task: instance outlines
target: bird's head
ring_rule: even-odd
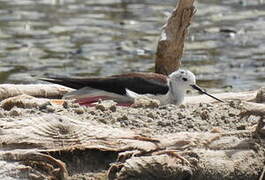
[[[196,85],[196,80],[195,75],[191,72],[187,70],[179,69],[181,70],[178,70],[174,72],[169,75],[170,82],[176,86],[179,86],[179,88],[187,89],[189,87],[193,85]]]
[[[174,72],[169,75],[169,82],[173,89],[176,88],[177,90],[181,90],[185,91],[187,88],[191,87],[194,89],[198,90],[199,92],[211,97],[221,102],[223,102],[223,101],[209,94],[201,88],[196,84],[196,80],[195,75],[191,72],[187,70],[180,69]]]

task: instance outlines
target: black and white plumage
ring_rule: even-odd
[[[98,99],[111,99],[121,104],[132,104],[135,98],[143,96],[159,100],[161,105],[168,104],[180,104],[183,102],[186,90],[191,87],[221,102],[221,100],[207,93],[197,86],[196,83],[195,75],[191,72],[187,70],[178,70],[167,76],[161,74],[153,73],[133,73],[103,77],[76,78],[60,77],[43,78],[42,80],[66,86],[77,90],[66,94],[63,98],[68,98],[76,99],[80,102],[86,104],[90,104],[98,101]]]

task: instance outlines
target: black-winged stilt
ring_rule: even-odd
[[[134,99],[142,96],[146,96],[152,99],[156,99],[160,101],[160,105],[170,104],[174,104],[178,105],[182,103],[187,89],[191,87],[197,90],[202,93],[207,95],[223,103],[223,101],[209,94],[205,91],[200,88],[196,83],[196,79],[194,74],[187,70],[180,69],[172,73],[168,76],[160,74],[154,73],[133,73],[103,77],[74,78],[60,77],[42,78],[42,80],[66,86],[77,90],[66,94],[65,93],[64,98],[70,99],[75,99],[81,104],[90,105],[96,102],[100,99],[104,100],[109,99],[116,101],[120,105],[129,105],[133,103]]]

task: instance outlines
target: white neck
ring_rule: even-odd
[[[161,105],[169,104],[173,104],[178,105],[182,103],[184,99],[185,91],[186,90],[182,87],[177,86],[175,85],[169,84],[169,90],[167,94],[166,95],[162,95],[159,97],[158,98],[160,101]]]
[[[183,87],[175,86],[170,86],[169,93],[170,93],[169,97],[170,95],[170,103],[178,105],[182,103],[184,100],[185,93],[186,91]]]

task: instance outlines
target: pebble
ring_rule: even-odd
[[[117,106],[115,105],[111,105],[113,106],[110,106],[109,110],[110,108],[110,111],[115,112],[117,111]]]
[[[97,109],[102,111],[106,111],[106,107],[102,104],[98,104],[94,107]]]
[[[187,123],[187,126],[189,129],[194,127],[194,124],[193,123],[189,123],[188,125]]]
[[[201,112],[200,116],[202,119],[203,120],[208,120],[210,118],[208,113],[209,112],[205,110]]]
[[[177,114],[180,119],[186,118],[185,117],[185,115],[180,112],[177,113]]]
[[[221,118],[221,120],[225,120],[226,118],[226,116],[222,115]]]
[[[170,125],[170,123],[162,120],[160,121],[158,121],[157,124],[158,126],[165,127]]]
[[[46,106],[46,108],[47,112],[51,113],[55,112],[55,108],[51,105],[50,105]]]
[[[9,113],[10,116],[20,116],[22,113],[20,109],[16,108],[12,108]]]
[[[93,111],[88,112],[92,115],[95,115],[96,113],[96,112],[92,110]]]
[[[107,124],[107,123],[106,119],[98,119],[98,121],[103,122],[101,123]]]
[[[246,130],[246,125],[244,124],[240,124],[242,125],[237,126],[237,130]]]
[[[153,113],[151,112],[150,112],[146,115],[149,117],[153,119],[155,118]]]
[[[39,107],[40,110],[43,110],[47,108],[47,106],[51,105],[51,103],[49,102],[48,102],[41,104]]]
[[[77,103],[72,103],[72,108],[77,108],[81,106]]]
[[[128,117],[125,115],[122,116],[117,118],[117,121],[121,121],[128,120]]]
[[[179,108],[185,108],[187,107],[183,104],[179,105]]]
[[[237,116],[236,115],[236,114],[231,112],[227,114],[231,117]]]
[[[74,112],[77,114],[83,114],[84,113],[84,109],[80,107],[80,108],[75,109]]]

